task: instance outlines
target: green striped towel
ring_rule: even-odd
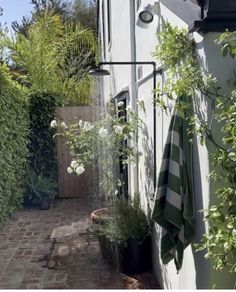
[[[194,219],[195,215],[194,204],[194,193],[192,173],[192,141],[192,134],[189,133],[189,122],[187,110],[180,110],[181,106],[177,106],[174,111],[170,124],[168,135],[164,150],[161,168],[159,175],[153,214],[153,219],[162,227],[161,244],[161,258],[163,263],[166,264],[174,258],[177,271],[181,269],[182,265],[184,248],[190,244],[193,238],[194,232]],[[188,104],[191,105],[190,97],[181,97],[177,99],[177,104],[184,105]]]

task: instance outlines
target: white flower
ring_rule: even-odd
[[[118,195],[119,191],[117,190],[115,190],[114,194],[115,192],[115,195]]]
[[[94,124],[93,126],[92,124],[88,122],[84,122],[83,128],[88,131],[92,130],[94,128]]]
[[[50,127],[53,128],[57,127],[57,121],[56,120],[52,120],[50,124]]]
[[[80,119],[78,123],[80,128],[81,127],[83,126],[83,121],[81,120]]]
[[[117,103],[117,106],[120,107],[124,106],[124,102],[122,101],[121,101]]]
[[[113,128],[116,134],[121,135],[123,131],[123,127],[119,125],[114,125]]]
[[[66,123],[64,122],[62,122],[61,125],[61,127],[66,129],[67,127]]]
[[[70,166],[69,168],[68,166],[67,171],[69,174],[73,173],[73,170]]]
[[[131,104],[130,106],[129,104],[126,108],[127,112],[128,111],[132,110]]]
[[[85,169],[83,165],[79,165],[76,169],[76,171],[77,175],[78,175],[82,174],[85,170]]]
[[[78,166],[79,165],[77,161],[73,160],[71,163],[71,167],[74,169],[76,169]]]
[[[105,138],[107,136],[108,132],[108,130],[104,128],[101,128],[99,131],[99,135],[103,138]]]
[[[121,180],[118,179],[118,184],[117,182],[118,186],[122,186],[122,184]]]

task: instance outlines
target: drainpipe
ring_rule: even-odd
[[[135,13],[136,15],[135,6],[135,0],[131,0],[129,1],[130,5],[130,36],[131,36],[130,40],[131,60],[132,62],[136,62],[137,58],[136,57],[136,18]],[[131,66],[131,76],[132,96],[132,107],[136,112],[137,110],[137,89],[136,85],[137,81],[136,74],[136,64],[135,66]],[[135,175],[134,176],[134,191],[137,192],[139,191],[139,179],[138,170],[139,168],[138,163],[138,159],[137,159]],[[138,142],[138,132],[135,138],[136,142]],[[130,169],[130,173],[131,175],[131,171]]]

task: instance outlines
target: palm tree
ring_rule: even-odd
[[[46,9],[43,15],[37,17],[37,21],[29,26],[27,36],[19,32],[13,37],[4,36],[4,44],[7,48],[8,54],[8,59],[12,68],[18,69],[13,71],[15,79],[31,88],[33,91],[52,92],[62,96],[64,104],[89,104],[89,98],[90,80],[87,74],[88,69],[94,61],[96,57],[97,47],[97,40],[92,31],[79,25],[63,21],[62,17]]]

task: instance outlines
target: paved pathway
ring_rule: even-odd
[[[54,205],[49,211],[43,211],[35,209],[27,209],[14,213],[7,223],[0,226],[0,289],[97,289],[150,288],[159,288],[151,275],[147,274],[135,277],[122,276],[105,263],[101,256],[98,242],[89,216],[90,212],[87,202],[80,200],[70,199],[72,200],[59,200],[55,201]]]

